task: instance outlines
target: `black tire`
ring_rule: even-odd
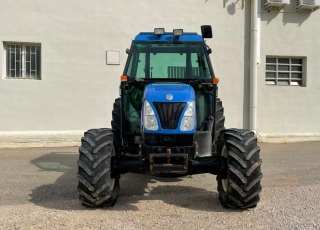
[[[219,136],[220,132],[225,129],[224,124],[225,122],[224,109],[222,105],[222,101],[218,98],[217,99],[216,117],[216,127],[215,136],[214,138],[216,142],[217,143]]]
[[[222,131],[219,138],[218,147],[218,154],[223,157],[227,157],[227,174],[224,178],[222,175],[217,176],[219,197],[220,202],[224,207],[235,208],[252,208],[256,206],[260,199],[259,195],[262,189],[260,182],[262,178],[261,167],[262,160],[260,158],[260,149],[257,145],[257,139],[252,131],[232,129],[227,129]]]
[[[113,105],[112,116],[111,127],[112,125],[112,130],[114,134],[114,143],[118,145],[121,141],[121,98],[117,98],[114,103]]]
[[[111,129],[91,129],[84,133],[84,136],[81,140],[82,143],[79,149],[78,172],[77,177],[79,182],[78,185],[78,190],[80,202],[85,206],[90,206],[94,207],[103,206],[112,206],[116,203],[120,188],[119,183],[120,175],[112,173],[112,157],[114,156],[113,139],[113,134]]]

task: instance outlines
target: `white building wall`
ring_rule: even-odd
[[[220,95],[224,103],[227,119],[227,126],[242,127],[244,68],[244,12],[241,8],[241,3],[209,0],[173,1],[168,0],[158,1],[154,0],[134,1],[126,0],[120,1],[102,0],[88,1],[71,0],[67,1],[61,0],[33,0],[23,1],[1,0],[0,5],[0,41],[33,42],[41,43],[42,61],[42,80],[15,80],[5,79],[4,56],[0,57],[0,72],[2,76],[0,83],[1,100],[0,105],[0,131],[45,131],[84,130],[96,127],[110,127],[111,113],[114,100],[119,94],[119,85],[126,58],[125,49],[130,47],[131,41],[140,31],[152,31],[156,27],[163,27],[168,31],[177,28],[182,28],[186,31],[194,31],[200,33],[200,25],[211,24],[213,29],[214,38],[207,41],[213,50],[212,58],[217,76],[221,78]],[[114,50],[121,51],[121,58],[120,65],[106,65],[106,50]],[[2,44],[0,52],[4,53]]]
[[[295,13],[296,1],[291,1],[291,4],[285,8],[283,13],[267,12],[263,12],[261,18],[261,63],[258,69],[259,73],[258,86],[258,131],[262,134],[276,134],[280,135],[297,134],[315,134],[320,133],[320,124],[319,120],[320,114],[320,77],[319,79],[320,67],[319,63],[320,57],[320,11],[316,11],[312,13],[307,12]],[[292,86],[269,86],[265,85],[265,63],[267,55],[282,56],[297,56],[306,57],[307,61],[306,72],[306,87]]]
[[[139,1],[125,0],[120,1],[102,0],[89,1],[83,0],[27,0],[1,0],[0,5],[0,54],[0,102],[0,134],[11,132],[17,135],[21,132],[32,132],[32,136],[39,131],[53,132],[83,130],[98,127],[110,127],[111,113],[114,100],[119,94],[119,79],[122,74],[126,59],[125,49],[130,47],[131,41],[140,31],[152,31],[156,27],[163,27],[168,31],[177,28],[200,33],[200,25],[207,24],[212,25],[214,39],[208,39],[207,43],[212,49],[211,59],[215,70],[216,76],[220,78],[219,95],[225,107],[226,127],[249,128],[249,74],[250,34],[250,1],[224,0],[192,0],[188,1],[178,0],[143,0]],[[317,62],[320,58],[320,25],[320,12],[311,13],[288,13],[296,8],[293,0],[289,8],[285,8],[286,13],[271,13],[263,12],[261,18],[261,62],[258,67],[258,132],[264,134],[320,133],[320,123],[316,120],[320,116],[318,75],[320,66]],[[5,79],[4,53],[3,42],[41,42],[42,72],[42,80],[15,80]],[[265,85],[265,55],[307,56],[307,87],[274,87]],[[106,50],[120,51],[120,65],[106,65]]]

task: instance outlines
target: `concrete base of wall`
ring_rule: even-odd
[[[75,146],[80,146],[81,140],[83,136],[84,132],[83,130],[78,130],[74,131],[45,131],[23,132],[0,132],[0,148],[7,148],[28,147],[52,147]]]
[[[80,146],[81,140],[83,136],[84,130],[78,130],[76,131],[50,131],[28,132],[0,132],[0,148],[6,148],[29,147],[53,147],[76,146]],[[307,141],[320,141],[320,133],[312,134],[299,134],[261,134],[257,134],[259,142],[282,143],[296,142]]]
[[[320,141],[320,133],[301,133],[281,134],[263,134],[259,133],[258,135],[257,133],[258,140],[259,142],[272,143],[285,143],[294,142],[313,141]]]

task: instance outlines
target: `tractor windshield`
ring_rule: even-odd
[[[126,69],[124,74],[131,77],[144,78],[152,78],[165,79],[169,78],[173,79],[177,78],[200,79],[211,78],[213,74],[210,72],[208,60],[206,53],[206,48],[203,43],[138,43],[134,42],[131,48],[130,54]]]

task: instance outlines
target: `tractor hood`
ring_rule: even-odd
[[[195,94],[193,89],[190,85],[177,83],[154,83],[149,85],[145,88],[144,95],[144,99],[148,100],[150,102],[189,102],[195,99]]]
[[[142,124],[142,131],[145,133],[172,134],[192,134],[195,132],[196,124],[195,101],[195,93],[193,88],[189,84],[175,83],[153,83],[146,86],[144,93],[143,102],[145,105],[142,109],[142,115],[143,119]],[[147,102],[154,112],[154,115],[150,114],[146,115],[144,111]],[[189,113],[188,117],[183,118],[187,108],[195,108],[192,110],[193,115]],[[148,120],[153,126],[147,124]],[[186,123],[189,128],[184,128]]]

